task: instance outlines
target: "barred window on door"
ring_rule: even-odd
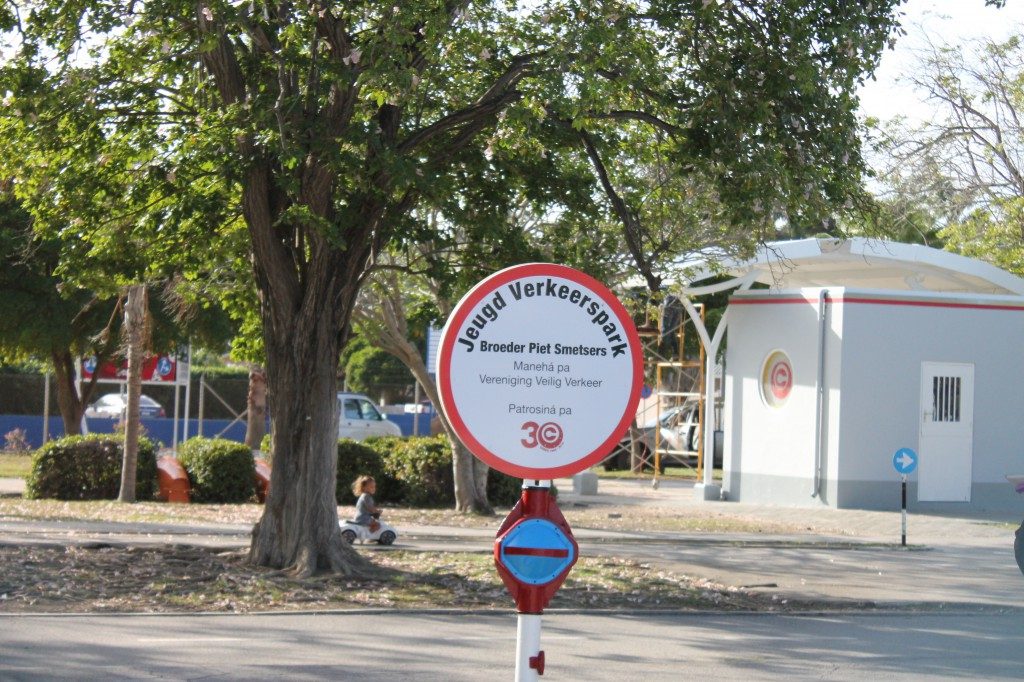
[[[934,376],[933,381],[933,399],[932,422],[955,423],[961,421],[961,377],[955,376]]]

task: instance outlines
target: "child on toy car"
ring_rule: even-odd
[[[376,491],[376,483],[374,478],[368,475],[364,475],[357,478],[352,485],[353,494],[357,496],[355,523],[368,527],[371,533],[376,532],[380,526],[378,520],[381,514],[380,508],[376,506],[373,496]]]

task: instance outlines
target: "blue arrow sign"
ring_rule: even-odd
[[[897,450],[893,457],[893,465],[897,473],[905,475],[911,473],[917,468],[918,462],[918,456],[916,452],[909,448],[902,448]]]
[[[575,546],[561,529],[549,520],[538,518],[523,521],[512,528],[500,541],[500,562],[520,582],[533,585],[543,585],[552,581],[565,570],[572,565],[575,559]]]

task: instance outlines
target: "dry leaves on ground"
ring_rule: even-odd
[[[275,571],[248,565],[244,552],[226,552],[187,546],[169,546],[153,548],[97,546],[92,547],[28,546],[0,546],[0,613],[27,612],[239,612],[310,609],[346,609],[363,607],[509,609],[513,607],[489,556],[477,554],[400,551],[373,551],[371,560],[383,570],[380,579],[360,581],[328,574],[299,580]],[[552,603],[551,608],[618,608],[750,610],[774,609],[779,605],[766,596],[720,586],[663,571],[649,565],[616,558],[582,558]]]

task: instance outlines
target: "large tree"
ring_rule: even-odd
[[[1024,273],[1024,51],[1024,36],[1015,36],[1002,42],[985,38],[963,46],[930,43],[907,78],[932,107],[932,116],[926,121],[899,119],[878,127],[874,141],[879,155],[881,190],[887,208],[903,209],[889,222],[891,231],[918,222],[920,231],[927,228],[937,231],[947,248],[994,263],[1015,272]]]
[[[56,271],[59,260],[59,247],[55,240],[33,235],[31,217],[10,190],[10,182],[6,187],[0,187],[0,294],[3,298],[6,311],[0,318],[0,360],[34,359],[52,367],[56,382],[56,398],[66,434],[80,434],[82,415],[96,388],[96,378],[79,388],[76,378],[77,358],[94,355],[101,362],[111,357],[118,347],[118,330],[120,326],[119,297],[66,284]]]
[[[7,311],[0,318],[0,360],[33,360],[51,368],[54,374],[57,405],[63,421],[65,434],[80,434],[83,414],[98,389],[97,374],[88,381],[80,382],[77,376],[78,359],[92,357],[101,363],[123,357],[122,334],[124,294],[123,279],[139,269],[136,260],[94,263],[83,253],[74,254],[77,241],[69,246],[56,236],[33,232],[31,215],[13,195],[11,182],[0,183],[0,295]],[[189,335],[213,344],[222,343],[227,333],[222,315],[213,307],[199,312],[193,304],[183,305],[174,279],[151,284],[154,343],[145,350],[163,353],[185,343]],[[75,271],[90,272],[85,278]]]
[[[416,205],[476,185],[475,171],[492,159],[518,157],[546,170],[536,181],[550,185],[550,211],[566,210],[559,197],[560,166],[547,155],[549,146],[587,161],[627,234],[630,253],[652,287],[659,285],[631,189],[629,158],[657,148],[677,174],[699,175],[724,206],[723,220],[763,224],[777,205],[806,219],[822,214],[858,183],[861,167],[856,131],[854,87],[874,65],[892,30],[895,1],[777,0],[497,3],[467,0],[411,0],[403,3],[234,1],[37,0],[3,5],[6,23],[17,32],[18,55],[0,74],[0,91],[10,90],[0,137],[14,146],[1,150],[21,182],[19,192],[45,205],[33,209],[40,221],[71,210],[89,218],[74,228],[88,242],[115,249],[119,232],[130,228],[161,253],[215,244],[218,223],[191,217],[216,213],[208,198],[225,189],[245,220],[246,243],[259,294],[274,430],[275,476],[263,515],[253,532],[251,561],[307,574],[324,567],[351,573],[363,565],[340,537],[333,494],[336,367],[360,285],[384,248],[399,239],[419,240],[429,227],[412,218]],[[126,207],[112,220],[110,205],[119,201]]]

